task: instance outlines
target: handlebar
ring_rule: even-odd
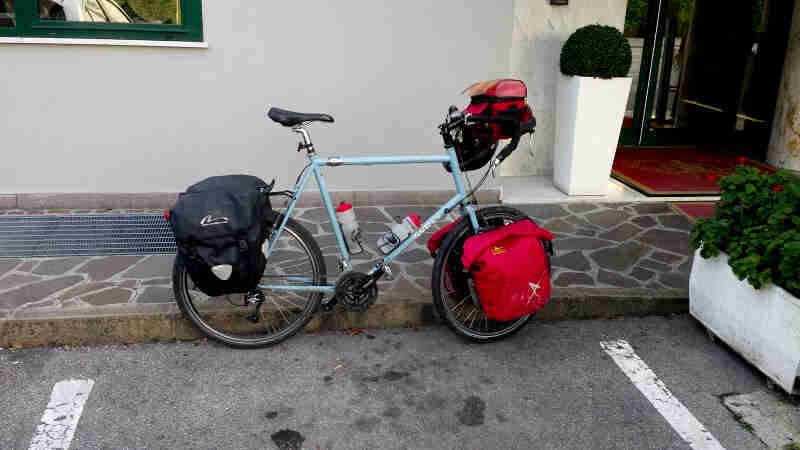
[[[497,155],[495,159],[495,165],[498,166],[512,153],[516,150],[522,135],[534,132],[536,125],[536,120],[533,116],[529,121],[520,121],[513,118],[497,117],[471,116],[472,119],[478,117],[477,121],[481,121],[488,118],[486,121],[490,123],[509,123],[514,125],[515,129],[512,137],[510,141]]]
[[[495,159],[495,165],[498,166],[514,151],[515,151],[519,143],[521,137],[521,133],[517,133],[511,140],[497,155]]]
[[[458,110],[451,107],[449,113],[448,121],[440,126],[445,137],[445,142],[448,142],[449,135],[443,132],[446,130],[449,131],[459,126],[468,125],[472,122],[487,123],[496,123],[513,126],[514,128],[510,142],[498,153],[495,159],[495,165],[501,164],[518,146],[521,136],[528,133],[534,133],[536,126],[536,119],[532,116],[530,120],[522,122],[517,119],[512,117],[473,115],[469,114],[463,115]]]
[[[517,123],[522,134],[534,131],[536,124],[536,120],[533,116],[529,121],[520,121],[517,119],[512,117],[496,116],[468,115],[464,117],[467,122],[471,121],[475,122],[492,123],[514,124],[515,126]]]
[[[466,121],[489,123],[504,123],[512,124],[519,121],[512,117],[497,116],[493,116],[473,115],[470,114],[465,116]]]

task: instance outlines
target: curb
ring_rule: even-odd
[[[160,341],[193,340],[205,337],[171,305],[170,312],[134,312],[87,316],[16,319],[0,319],[0,347],[9,348],[74,345],[134,344]],[[689,312],[688,290],[607,289],[595,288],[554,290],[553,297],[543,309],[537,313],[535,320],[593,319],[626,316],[663,315]],[[440,324],[432,303],[428,302],[376,304],[366,312],[338,312],[319,314],[313,318],[304,331],[309,332],[350,328],[398,328]]]

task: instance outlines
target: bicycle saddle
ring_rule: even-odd
[[[328,114],[312,113],[303,113],[295,112],[273,107],[268,110],[267,116],[274,121],[284,126],[294,126],[306,122],[316,121],[327,122],[334,122],[334,118]]]

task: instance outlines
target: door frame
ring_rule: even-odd
[[[649,127],[649,117],[654,107],[658,90],[659,74],[662,68],[660,63],[667,30],[667,12],[668,0],[649,0],[648,8],[647,31],[644,41],[635,101],[633,121],[633,127],[621,129],[619,146],[671,146],[683,144],[692,144],[694,140],[688,130],[681,128],[672,128],[656,129]]]
[[[666,0],[650,0],[648,6],[647,31],[644,41],[638,79],[634,109],[633,124],[632,128],[622,128],[620,135],[619,144],[626,146],[642,146],[645,139],[646,115],[652,107],[656,81],[658,77],[653,77],[653,71],[657,69],[657,63],[660,59],[661,47],[660,42],[663,36],[663,11]]]

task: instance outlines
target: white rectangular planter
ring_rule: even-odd
[[[728,256],[724,254],[707,260],[701,257],[698,250],[695,255],[691,272],[689,289],[690,301],[690,313],[719,338],[744,357],[790,394],[795,387],[795,379],[800,376],[800,300],[778,286],[769,285],[756,290],[746,281],[738,280],[728,264]]]
[[[632,78],[627,77],[608,79],[560,75],[557,91],[556,120],[556,130],[554,150],[554,172],[553,179],[555,186],[568,195],[586,195],[603,196],[607,194],[609,178],[623,120]]]

